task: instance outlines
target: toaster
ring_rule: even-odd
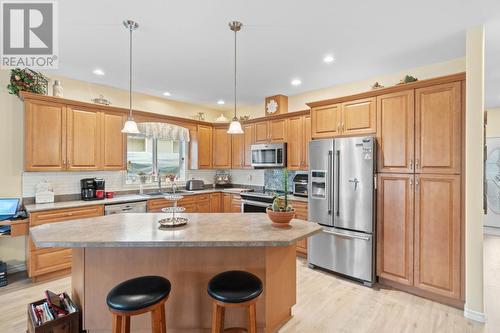
[[[204,182],[203,180],[199,180],[191,179],[186,182],[186,190],[191,190],[189,191],[198,190],[203,190],[204,188]]]

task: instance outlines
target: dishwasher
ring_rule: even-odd
[[[146,211],[146,201],[142,201],[138,202],[125,203],[117,204],[113,204],[105,205],[104,212],[105,215],[108,215],[124,213],[145,213]]]

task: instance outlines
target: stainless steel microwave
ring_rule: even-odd
[[[251,146],[252,167],[257,168],[271,168],[286,167],[286,143],[272,143],[270,144],[255,144]]]

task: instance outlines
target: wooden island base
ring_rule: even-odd
[[[168,332],[209,332],[211,327],[212,304],[207,292],[207,284],[211,277],[225,270],[244,270],[254,273],[263,281],[264,291],[257,303],[257,324],[259,332],[276,332],[291,316],[291,308],[296,302],[296,276],[295,243],[289,246],[273,247],[186,247],[170,248],[166,247],[146,248],[135,247],[117,248],[73,248],[72,285],[72,293],[74,300],[83,308],[83,328],[89,333],[98,333],[111,332],[112,317],[106,306],[106,295],[116,284],[133,277],[148,275],[157,275],[167,277],[172,282],[172,292],[166,304],[166,313]],[[225,327],[247,327],[247,317],[244,309],[227,309]],[[150,316],[146,315],[132,317],[131,326],[133,332],[151,332]]]

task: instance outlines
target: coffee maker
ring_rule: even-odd
[[[86,201],[93,200],[97,200],[104,199],[105,195],[105,183],[104,179],[100,178],[86,178],[80,180],[81,186],[81,199]]]

